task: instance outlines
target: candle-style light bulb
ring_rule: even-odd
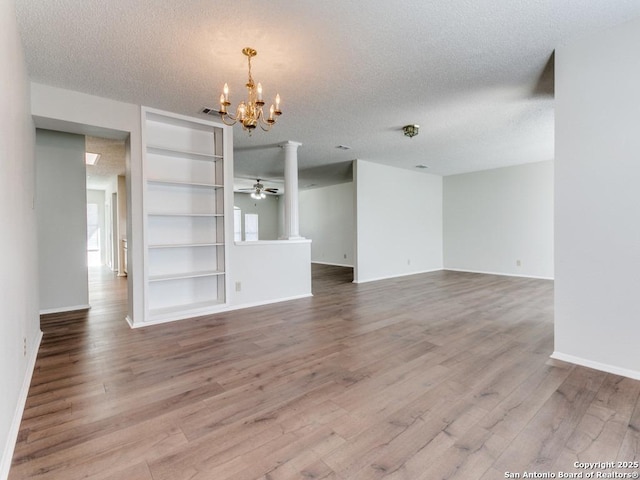
[[[226,113],[226,109],[224,96],[222,93],[220,96],[220,113]]]
[[[275,108],[273,104],[270,107],[270,112],[268,120],[273,120],[274,112]]]
[[[224,100],[225,102],[229,102],[228,101],[229,88],[227,83],[225,83],[223,88]]]
[[[258,101],[262,101],[262,86],[260,82],[257,85],[257,99]]]
[[[280,96],[278,93],[275,98],[275,105],[274,114],[278,116],[282,114],[281,110],[280,109]]]

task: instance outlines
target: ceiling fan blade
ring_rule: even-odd
[[[278,192],[278,189],[276,188],[266,188],[265,191],[270,193],[274,193],[274,194]]]

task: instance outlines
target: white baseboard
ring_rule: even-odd
[[[354,268],[354,266],[352,265],[336,263],[328,262],[313,261],[310,263],[315,264],[323,265],[334,266],[343,267]]]
[[[288,297],[267,300],[235,305],[231,305],[226,307],[224,311],[229,311],[255,307],[272,304],[284,302],[306,298],[313,297],[313,293],[307,293],[309,294],[304,294]]]
[[[406,273],[387,276],[379,277],[372,278],[363,280],[358,279],[358,280],[354,279],[352,283],[365,283],[377,281],[390,279],[416,275],[441,271],[444,270],[441,268],[435,268],[437,269],[426,270]]]
[[[82,310],[87,310],[91,309],[91,305],[85,304],[87,305],[80,305],[47,309],[40,310],[39,314],[42,315],[47,314],[68,312]]]
[[[28,360],[22,387],[20,391],[16,408],[9,432],[7,440],[0,464],[0,479],[4,480],[8,478],[10,468],[19,432],[19,430],[25,406],[36,361],[43,335],[41,330],[36,339],[35,345],[31,352]]]
[[[554,351],[551,358],[586,367],[605,372],[630,378],[637,380],[640,380],[640,371],[632,370],[615,366],[594,361],[575,356]]]
[[[485,274],[490,275],[494,275],[514,277],[526,278],[546,280],[554,280],[554,278],[552,277],[539,276],[520,274],[505,273],[501,272],[483,271],[472,270],[449,268],[444,267],[443,270],[448,271],[467,273]]]
[[[134,324],[128,316],[125,318],[131,328],[138,328],[161,324],[169,323],[177,321],[191,319],[203,316],[214,315],[220,313],[272,304],[312,297],[312,293],[300,295],[255,302],[243,304],[227,305],[222,305],[213,312],[198,314],[190,314],[183,317],[175,318],[161,319],[154,321],[150,321],[142,323],[136,323]]]

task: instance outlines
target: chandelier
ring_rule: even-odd
[[[264,102],[262,96],[262,87],[261,83],[255,84],[251,72],[251,58],[257,55],[257,50],[247,47],[241,51],[248,59],[248,79],[246,86],[248,93],[248,99],[241,101],[236,110],[235,115],[230,114],[226,109],[231,105],[229,101],[229,90],[227,82],[224,84],[223,91],[220,97],[220,113],[223,123],[230,126],[239,122],[243,128],[251,133],[259,125],[263,131],[268,131],[275,124],[277,116],[281,115],[279,93],[275,98],[275,103],[270,106],[269,115],[266,119],[263,110]]]

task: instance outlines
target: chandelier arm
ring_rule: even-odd
[[[236,124],[237,123],[237,119],[232,116],[228,114],[220,114],[222,122],[226,125],[228,126],[232,126]],[[228,118],[232,121],[230,123],[224,119],[226,118]]]
[[[258,119],[258,123],[263,131],[269,131],[275,123],[275,121],[271,123],[266,121],[265,122],[264,115],[262,110],[261,108],[259,114]]]

